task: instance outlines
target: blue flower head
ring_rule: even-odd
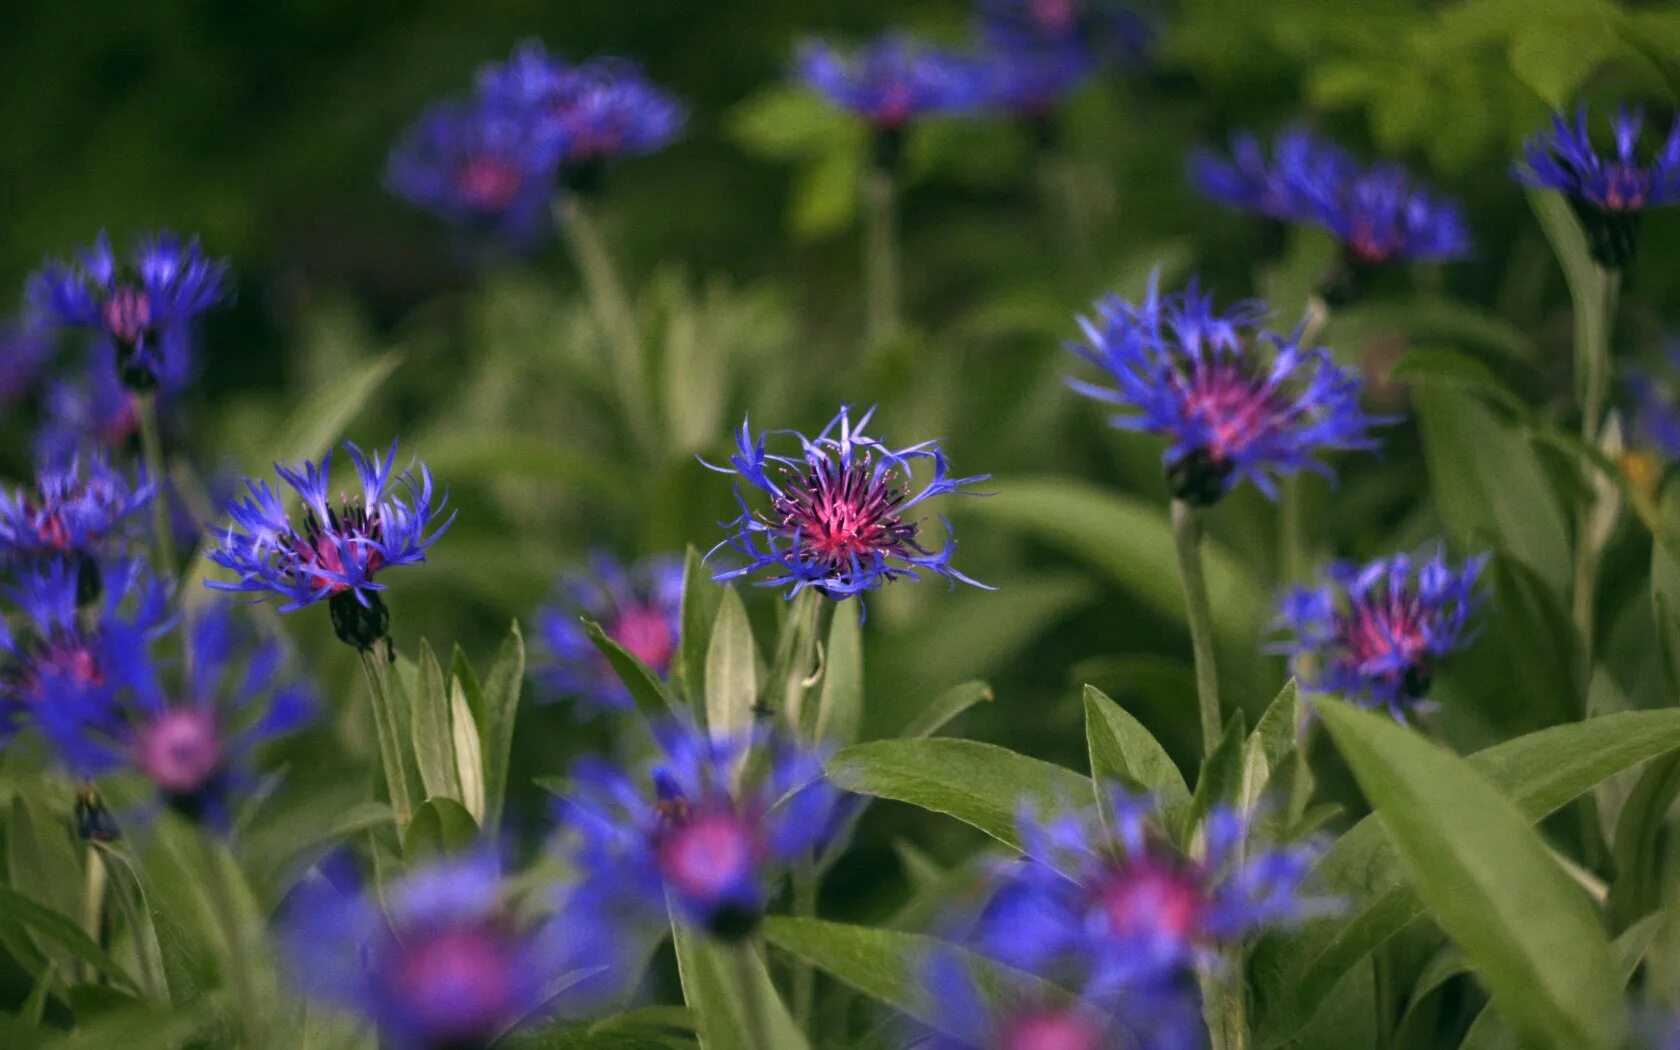
[[[857,115],[875,131],[875,164],[888,170],[896,166],[901,152],[904,131],[916,120],[971,112],[989,100],[985,64],[972,57],[894,33],[880,37],[859,51],[848,56],[822,40],[807,41],[796,55],[795,76],[834,106]]]
[[[77,563],[116,551],[141,525],[141,514],[154,496],[154,487],[143,478],[134,483],[100,455],[75,457],[60,466],[42,466],[33,485],[13,490],[0,489],[0,566],[37,564],[53,560]]]
[[[162,231],[139,239],[129,257],[120,263],[103,232],[91,247],[82,250],[76,263],[50,261],[28,279],[28,296],[36,323],[55,327],[84,328],[97,333],[98,340],[113,345],[122,382],[136,390],[151,390],[161,385],[180,386],[192,369],[191,341],[194,324],[200,316],[231,298],[227,263],[205,257],[198,243]]]
[[[523,906],[492,855],[471,854],[416,866],[381,890],[360,886],[339,872],[344,888],[323,876],[307,881],[288,902],[279,940],[294,979],[310,997],[345,1008],[376,1024],[382,1037],[401,1050],[430,1050],[489,1045],[524,1022],[551,1015],[575,1016],[593,1007],[600,990],[600,963],[583,949],[596,944],[576,937],[549,912]]]
[[[1302,346],[1298,332],[1290,337],[1262,329],[1263,303],[1244,301],[1221,315],[1193,279],[1184,292],[1162,296],[1153,277],[1145,300],[1135,305],[1112,295],[1097,302],[1093,317],[1078,319],[1085,339],[1068,345],[1076,355],[1106,371],[1113,387],[1069,380],[1075,391],[1124,410],[1110,418],[1115,427],[1163,435],[1170,441],[1165,454],[1167,480],[1173,496],[1194,504],[1212,504],[1246,478],[1275,499],[1274,477],[1308,469],[1330,475],[1319,454],[1332,450],[1366,450],[1378,447],[1369,429],[1388,420],[1367,415],[1359,406],[1360,381],[1354,373],[1333,363],[1327,350]]]
[[[577,896],[585,911],[663,920],[669,899],[684,919],[722,938],[742,937],[756,927],[775,881],[788,865],[822,844],[833,828],[839,793],[824,777],[820,755],[763,733],[716,740],[689,723],[672,721],[656,727],[655,735],[664,757],[645,782],[599,760],[586,759],[573,769],[574,788],[559,809],[571,864],[585,874]],[[749,748],[763,756],[746,763]]]
[[[1362,166],[1340,147],[1319,139],[1306,129],[1292,128],[1279,135],[1268,158],[1264,145],[1250,132],[1233,135],[1228,158],[1203,150],[1191,159],[1192,180],[1203,194],[1228,207],[1288,223],[1320,226],[1333,234],[1343,246],[1347,266],[1362,271],[1405,260],[1438,261],[1463,257],[1472,247],[1466,222],[1458,205],[1417,184],[1404,168],[1390,163]]]
[[[1642,157],[1638,149],[1644,123],[1643,110],[1621,108],[1611,122],[1615,153],[1603,154],[1596,149],[1590,137],[1587,107],[1579,107],[1572,125],[1562,114],[1554,115],[1552,130],[1530,137],[1513,175],[1523,184],[1565,193],[1585,222],[1593,255],[1606,267],[1619,268],[1632,261],[1635,252],[1638,218],[1646,209],[1680,203],[1680,117],[1671,125],[1666,139],[1650,153]]]
[[[101,640],[109,633],[144,645],[170,628],[167,589],[138,561],[118,558],[103,565],[91,559],[77,566],[63,561],[48,561],[23,570],[3,594],[18,614],[10,624],[0,619],[0,743],[8,738],[44,706],[102,690],[111,676],[105,665],[109,650]],[[89,575],[97,582],[92,599],[86,596]]]
[[[1655,368],[1627,368],[1624,385],[1628,427],[1628,442],[1635,452],[1656,453],[1669,463],[1680,461],[1680,339],[1671,339],[1663,348],[1663,365]]]
[[[1089,78],[1094,66],[1088,55],[1078,48],[1062,46],[1029,49],[999,48],[986,54],[979,67],[987,103],[991,107],[1037,124],[1046,123],[1063,101]]]
[[[528,41],[520,45],[508,62],[486,68],[479,77],[479,95],[489,107],[523,115],[537,137],[557,146],[566,182],[582,189],[604,163],[662,150],[677,137],[687,118],[686,108],[672,95],[648,79],[636,62],[616,57],[598,57],[571,66],[550,55],[539,41]]]
[[[475,100],[444,102],[425,111],[393,149],[386,166],[386,184],[392,193],[415,207],[432,212],[473,234],[488,236],[516,247],[530,246],[550,228],[549,208],[563,143],[538,131],[529,112]]]
[[[729,468],[711,467],[722,473],[732,473],[769,497],[769,510],[753,511],[737,486],[741,515],[725,525],[732,532],[723,542],[746,560],[746,565],[714,575],[720,582],[768,570],[760,586],[786,587],[789,599],[811,586],[834,600],[844,600],[900,578],[919,579],[922,571],[984,587],[949,565],[956,541],[948,538],[939,550],[923,546],[920,523],[907,512],[928,500],[988,479],[989,474],[954,479],[938,441],[928,441],[895,450],[866,433],[874,408],[854,423],[844,407],[814,439],[789,430],[754,435],[743,420]],[[767,452],[767,439],[789,437],[800,446],[797,457]],[[912,470],[924,464],[930,474],[918,490]]]
[[[1366,706],[1384,706],[1398,719],[1419,708],[1441,659],[1471,642],[1470,624],[1483,599],[1477,583],[1489,556],[1474,556],[1455,568],[1440,551],[1426,561],[1400,554],[1361,565],[1341,560],[1330,565],[1323,585],[1293,588],[1281,601],[1276,627],[1288,635],[1276,648],[1292,655],[1295,673],[1309,690],[1343,695]]]
[[[384,569],[424,562],[431,546],[453,521],[453,515],[438,523],[448,501],[444,495],[434,507],[432,478],[427,468],[395,470],[396,441],[385,454],[364,452],[351,442],[346,444],[361,490],[341,496],[336,507],[330,498],[331,451],[318,462],[306,462],[291,470],[277,463],[276,472],[302,502],[300,519],[295,523],[279,496],[266,480],[246,479],[247,496],[228,503],[231,523],[209,555],[215,563],[235,573],[235,581],[206,581],[214,589],[283,599],[282,613],[329,599],[335,627],[341,639],[364,650],[386,635],[389,617],[379,593],[385,586],[374,577]]]
[[[92,651],[102,679],[91,687],[63,692],[35,707],[35,721],[69,771],[90,779],[122,771],[139,775],[156,791],[159,801],[187,817],[221,830],[231,827],[238,803],[258,785],[253,752],[271,739],[297,730],[313,716],[313,695],[287,670],[284,650],[274,641],[256,641],[234,620],[238,607],[221,601],[196,612],[189,627],[190,656],[177,676],[152,650],[157,631],[144,623],[114,617],[101,623]]]
[[[607,553],[592,554],[587,569],[563,576],[555,600],[538,611],[539,635],[544,652],[539,655],[533,674],[548,699],[568,698],[596,708],[628,709],[634,706],[630,695],[581,626],[580,617],[597,622],[605,633],[660,676],[668,674],[679,640],[683,574],[682,559],[668,555],[654,556],[628,566]]]
[[[1017,52],[1070,52],[1089,62],[1109,62],[1136,58],[1148,47],[1153,35],[1147,23],[1133,9],[1112,0],[979,0],[978,34],[992,47]]]
[[[136,393],[123,384],[116,368],[114,347],[97,349],[81,375],[57,377],[47,388],[43,400],[42,423],[34,438],[36,454],[44,460],[56,463],[87,451],[120,449],[132,442],[139,432],[139,410]],[[160,416],[174,420],[175,398],[180,387],[162,382],[152,394],[157,400]]]
[[[54,348],[49,333],[36,324],[25,321],[0,322],[0,410],[8,409],[19,402],[33,390]]]

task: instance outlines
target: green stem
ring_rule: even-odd
[[[814,998],[815,974],[811,964],[802,958],[796,958],[794,964],[792,994],[794,1017],[800,1030],[809,1032]],[[815,918],[820,876],[810,860],[806,859],[794,870],[792,883],[794,915],[799,918]]]
[[[87,847],[86,861],[84,870],[83,927],[90,940],[97,944],[103,945],[104,908],[108,874],[103,860],[95,846],[90,842]],[[95,975],[91,966],[84,966],[82,981],[91,982]]]
[[[1201,561],[1201,529],[1195,508],[1182,500],[1174,499],[1172,503],[1172,524],[1179,569],[1186,602],[1189,631],[1191,636],[1203,741],[1204,755],[1211,754],[1220,740],[1222,721],[1213,640],[1213,623]]]
[[[900,284],[895,180],[892,172],[875,167],[865,174],[865,274],[867,289],[867,333],[871,348],[878,348],[897,336],[901,328]]]
[[[157,417],[155,393],[143,393],[135,396],[138,417],[142,455],[149,483],[156,487],[152,500],[154,553],[159,573],[166,578],[172,578],[177,566],[174,539],[169,516],[168,481]]]
[[[1208,1025],[1212,1050],[1249,1050],[1250,1045],[1243,962],[1239,955],[1230,974],[1204,973],[1202,977],[1204,996],[1204,1018]]]
[[[1610,338],[1619,296],[1620,272],[1598,265],[1594,308],[1576,311],[1576,383],[1582,421],[1582,441],[1593,448],[1599,447],[1611,380]],[[1572,605],[1573,621],[1585,655],[1583,666],[1590,669],[1594,647],[1596,583],[1603,551],[1595,530],[1595,498],[1587,496],[1576,514],[1576,541]]]
[[[394,710],[390,695],[388,669],[370,647],[360,651],[360,661],[372,705],[382,764],[399,834],[407,828],[412,818],[412,801],[403,764],[403,758]]]
[[[757,1050],[772,1050],[773,1045],[769,1021],[769,1007],[763,1000],[764,987],[760,980],[760,969],[753,939],[745,938],[725,948],[735,964],[738,989],[741,994],[747,1040],[746,1045]]]
[[[206,893],[224,942],[225,959],[234,992],[238,1015],[236,1023],[243,1037],[238,1046],[258,1047],[263,1043],[264,1028],[261,1022],[261,1000],[255,983],[245,937],[235,902],[228,871],[217,842],[209,832],[201,828],[197,832],[206,869]]]
[[[629,295],[614,266],[600,224],[580,196],[569,192],[558,199],[555,206],[559,221],[583,281],[596,322],[607,335],[613,348],[611,364],[622,411],[633,438],[650,454],[656,449],[649,380],[639,330]]]

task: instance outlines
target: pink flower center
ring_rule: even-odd
[[[1070,1012],[1045,1009],[1022,1014],[1009,1020],[1000,1032],[995,1045],[998,1050],[1101,1050],[1102,1042],[1101,1035],[1088,1020]]]
[[[1094,902],[1106,924],[1108,934],[1121,939],[1166,939],[1188,943],[1200,937],[1207,902],[1192,871],[1174,868],[1152,860],[1117,864],[1094,888]]]
[[[663,830],[656,849],[659,866],[665,877],[681,892],[691,897],[708,898],[725,892],[751,878],[760,852],[754,834],[739,814],[729,809],[720,808],[681,814]]]
[[[139,729],[134,746],[137,764],[142,772],[164,792],[174,795],[189,795],[203,788],[214,776],[223,759],[223,748],[217,723],[209,713],[191,708],[177,708],[167,711]]]
[[[503,211],[509,206],[521,187],[522,178],[518,170],[503,158],[481,154],[468,159],[457,176],[457,183],[462,197],[476,210],[491,214]]]
[[[1421,668],[1428,656],[1429,643],[1424,614],[1418,596],[1401,592],[1385,598],[1356,602],[1350,612],[1338,616],[1337,634],[1347,648],[1353,662],[1366,674],[1385,674],[1398,680],[1413,668]]]
[[[806,475],[788,487],[774,503],[780,533],[798,546],[805,556],[836,572],[849,571],[855,562],[865,564],[886,556],[904,557],[925,552],[916,541],[917,523],[903,521],[898,514],[906,495],[898,483],[898,468],[889,468],[876,476],[868,456],[859,456],[846,467],[835,459],[824,459],[812,466]]]
[[[333,593],[342,593],[350,588],[349,577],[371,578],[384,561],[377,542],[382,534],[381,521],[377,514],[370,515],[360,502],[344,499],[336,511],[329,505],[327,522],[323,525],[311,510],[306,516],[302,535],[294,534],[290,541],[300,571],[317,588],[324,588]],[[359,573],[347,572],[346,553],[360,569]]]
[[[1064,35],[1075,26],[1079,11],[1079,0],[1032,0],[1029,6],[1030,18],[1038,30],[1046,35]]]
[[[1633,165],[1616,164],[1611,166],[1607,174],[1603,203],[1603,209],[1614,212],[1635,211],[1644,207],[1649,193],[1649,181],[1642,170]]]
[[[152,322],[152,311],[148,294],[143,290],[127,285],[121,285],[112,291],[101,307],[102,320],[107,330],[120,341],[131,346],[137,344],[150,329]]]
[[[515,1010],[516,1001],[513,946],[494,928],[472,928],[440,930],[410,942],[390,981],[397,1000],[433,1045],[475,1044],[494,1036]]]
[[[626,609],[606,631],[611,638],[657,673],[664,674],[668,669],[676,647],[676,637],[668,617],[660,610],[644,606]]]
[[[1184,384],[1184,415],[1200,425],[1208,435],[1206,450],[1216,462],[1226,462],[1267,434],[1281,428],[1291,411],[1264,382],[1248,375],[1240,363],[1232,360],[1219,360],[1195,366],[1188,380],[1175,380]]]

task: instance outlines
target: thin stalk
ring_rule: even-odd
[[[612,345],[611,365],[621,407],[633,438],[650,454],[657,449],[649,382],[639,329],[628,292],[613,263],[599,222],[577,193],[562,195],[555,204],[558,219],[583,281],[592,312]]]
[[[197,830],[207,871],[206,894],[223,938],[227,965],[231,977],[238,1013],[237,1025],[243,1037],[240,1046],[258,1047],[263,1043],[264,1030],[261,1022],[260,998],[253,976],[250,957],[225,865],[215,839],[203,828]]]
[[[867,332],[871,348],[878,348],[897,336],[902,327],[895,178],[891,171],[873,166],[865,175],[865,276],[867,291]]]
[[[1582,420],[1582,442],[1594,448],[1599,447],[1611,380],[1610,336],[1619,299],[1620,271],[1601,266],[1595,267],[1597,309],[1578,311],[1576,327],[1576,382]],[[1584,667],[1590,668],[1594,644],[1596,583],[1603,551],[1600,539],[1595,534],[1595,500],[1590,495],[1584,499],[1576,514],[1576,541],[1572,609],[1574,624],[1585,654]]]
[[[1213,623],[1201,561],[1201,529],[1195,508],[1182,500],[1173,499],[1171,515],[1178,564],[1186,602],[1189,632],[1191,636],[1203,742],[1204,755],[1211,754],[1221,738],[1222,719],[1213,642]]]
[[[725,949],[734,961],[738,988],[741,995],[748,1046],[758,1050],[773,1050],[769,1021],[769,1008],[763,1000],[763,988],[759,979],[760,972],[753,939],[743,939]]]
[[[371,649],[360,650],[360,662],[371,700],[380,752],[389,794],[399,833],[406,830],[412,818],[412,801],[404,769],[394,709],[390,696],[388,670]]]
[[[795,958],[792,987],[792,1003],[795,1021],[801,1031],[809,1031],[814,999],[815,975],[812,966],[802,958]],[[793,872],[793,914],[799,918],[815,918],[820,876],[811,860],[806,859]]]
[[[166,578],[172,578],[177,567],[173,532],[169,517],[168,480],[164,465],[164,455],[157,417],[155,393],[136,394],[136,400],[142,455],[148,480],[156,488],[152,499],[154,555],[159,573]]]
[[[104,908],[108,877],[108,873],[102,858],[92,842],[88,844],[84,873],[83,918],[83,928],[90,940],[103,946]],[[95,975],[91,966],[83,964],[83,983],[92,981]]]
[[[1202,976],[1204,995],[1204,1018],[1208,1025],[1212,1050],[1249,1050],[1250,1045],[1243,964],[1239,956],[1230,974],[1204,972]]]

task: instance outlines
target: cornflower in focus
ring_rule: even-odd
[[[1300,330],[1288,337],[1260,327],[1266,307],[1257,301],[1241,302],[1223,314],[1214,311],[1211,295],[1203,295],[1193,278],[1183,293],[1162,295],[1153,277],[1144,301],[1135,305],[1111,294],[1095,304],[1095,317],[1078,319],[1085,339],[1068,345],[1073,353],[1108,372],[1113,388],[1070,378],[1070,386],[1086,396],[1124,409],[1109,418],[1114,427],[1162,435],[1170,441],[1165,454],[1166,477],[1172,496],[1193,505],[1210,505],[1246,479],[1275,499],[1275,478],[1305,469],[1332,474],[1319,457],[1326,450],[1373,450],[1378,444],[1369,429],[1388,420],[1367,415],[1359,405],[1361,382],[1356,374],[1333,363],[1327,349],[1302,346]]]
[[[1291,655],[1296,673],[1307,689],[1345,696],[1366,706],[1383,706],[1399,721],[1417,710],[1429,690],[1439,661],[1473,640],[1469,625],[1483,598],[1476,585],[1489,555],[1474,556],[1455,568],[1440,552],[1420,562],[1404,554],[1378,559],[1364,565],[1343,561],[1332,563],[1321,586],[1293,588],[1281,601],[1276,626],[1289,635],[1276,648]]]
[[[101,456],[75,457],[62,466],[41,466],[32,487],[0,491],[0,565],[20,566],[58,560],[79,567],[81,578],[81,600],[86,604],[99,595],[98,556],[112,552],[140,527],[140,514],[154,497],[154,487],[143,478],[134,483]]]
[[[745,734],[718,740],[688,723],[666,722],[654,730],[664,756],[645,785],[616,767],[588,758],[574,768],[574,786],[560,810],[569,859],[584,875],[576,897],[583,911],[664,919],[668,898],[687,920],[726,940],[742,937],[756,929],[776,879],[791,864],[821,844],[832,830],[839,793],[824,777],[820,756],[779,739],[756,739]],[[732,779],[756,741],[763,757],[748,764],[745,782],[732,787]]]
[[[230,281],[226,262],[205,257],[196,239],[185,241],[166,230],[139,239],[126,262],[119,262],[104,232],[71,263],[51,261],[28,279],[28,296],[36,323],[57,327],[84,328],[97,333],[98,341],[113,346],[119,375],[127,388],[146,393],[161,386],[179,387],[192,368],[191,342],[193,325],[201,315],[230,299]]]
[[[1680,203],[1680,117],[1671,125],[1666,139],[1642,157],[1638,149],[1644,123],[1643,110],[1620,108],[1610,123],[1616,149],[1612,155],[1596,151],[1590,136],[1587,107],[1579,107],[1572,125],[1562,114],[1554,115],[1552,130],[1531,136],[1513,173],[1522,184],[1564,193],[1585,225],[1592,254],[1605,268],[1622,269],[1635,258],[1639,219],[1646,209]]]
[[[556,599],[538,611],[539,636],[546,653],[539,656],[533,675],[548,699],[570,698],[595,708],[626,709],[634,706],[629,693],[579,623],[582,617],[598,623],[606,635],[662,677],[668,674],[679,640],[683,574],[682,560],[672,556],[653,556],[628,566],[606,553],[591,556],[587,569],[567,574],[560,582]]]
[[[883,36],[849,56],[824,41],[809,41],[800,48],[794,69],[798,78],[837,108],[852,112],[866,122],[874,132],[875,164],[885,170],[897,168],[906,128],[917,120],[972,111],[987,100],[984,64],[972,57],[894,33]]]
[[[985,587],[949,565],[956,541],[950,538],[937,551],[922,544],[920,523],[906,513],[926,501],[987,479],[989,474],[954,479],[938,441],[928,441],[896,450],[865,434],[873,408],[854,424],[844,407],[814,439],[795,432],[768,432],[754,437],[744,420],[728,468],[710,467],[722,473],[733,473],[771,498],[768,511],[751,510],[737,486],[741,515],[725,526],[732,532],[723,542],[748,561],[744,566],[715,574],[714,580],[734,579],[767,570],[773,573],[758,584],[786,588],[789,599],[811,586],[834,600],[844,600],[900,578],[919,579],[923,570],[957,581]],[[801,452],[796,458],[766,452],[766,440],[773,435],[795,438]],[[931,475],[918,491],[912,468],[925,462]]]
[[[326,600],[338,638],[363,651],[389,635],[389,613],[380,595],[385,585],[374,578],[385,569],[424,562],[431,546],[454,520],[437,521],[447,505],[446,494],[434,508],[432,477],[425,466],[397,471],[394,466],[398,444],[394,440],[386,454],[366,454],[353,443],[345,443],[360,485],[359,493],[341,494],[335,506],[329,491],[332,453],[291,470],[276,463],[276,472],[303,502],[301,519],[296,524],[266,480],[246,479],[247,497],[231,501],[226,509],[233,520],[210,553],[211,560],[236,574],[236,581],[206,580],[213,589],[284,599],[283,613]]]

